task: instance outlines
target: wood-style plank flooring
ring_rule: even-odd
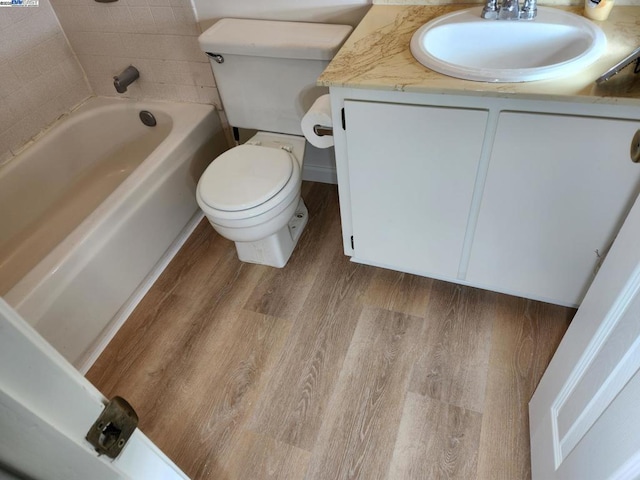
[[[337,192],[333,185],[305,183],[302,190],[310,215],[309,224],[286,268],[278,269],[238,262],[233,244],[217,235],[206,221],[202,222],[86,376],[107,396],[121,395],[130,401],[140,416],[140,428],[192,479],[238,480],[287,479],[493,479],[517,480],[530,478],[530,465],[527,403],[572,317],[574,310],[353,263],[342,252]]]

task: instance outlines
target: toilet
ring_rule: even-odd
[[[326,88],[316,87],[316,80],[351,32],[351,26],[292,22],[240,19],[221,19],[199,37],[200,48],[209,56],[219,92],[230,126],[258,131],[250,140],[227,151],[212,161],[199,180],[196,195],[198,204],[215,230],[224,237],[235,242],[238,257],[242,261],[282,268],[287,263],[307,222],[308,213],[301,195],[302,170],[306,144],[300,125],[302,117],[320,95],[327,93]]]

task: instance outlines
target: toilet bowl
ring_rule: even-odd
[[[246,143],[229,150],[215,159],[204,172],[199,181],[196,193],[197,201],[213,228],[222,236],[235,242],[238,257],[242,261],[267,265],[280,268],[287,263],[307,222],[308,214],[301,196],[301,173],[305,147],[305,138],[290,135],[259,132]]]
[[[222,18],[199,36],[199,45],[209,58],[228,123],[235,128],[259,131],[247,143],[233,148],[213,161],[200,179],[197,189],[197,200],[215,231],[235,242],[239,260],[282,268],[286,264],[307,222],[308,214],[300,195],[302,166],[305,150],[305,142],[301,126],[302,118],[319,96],[327,93],[327,89],[316,84],[318,78],[353,29],[347,25],[339,25],[263,20]]]

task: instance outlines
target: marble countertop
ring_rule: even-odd
[[[633,66],[628,67],[610,80],[600,85],[595,84],[594,80],[640,45],[640,6],[615,6],[606,22],[597,22],[607,36],[607,51],[596,63],[576,74],[559,79],[519,83],[489,83],[468,81],[445,76],[423,66],[414,59],[409,48],[410,39],[415,31],[426,22],[446,13],[476,5],[458,5],[433,6],[417,5],[374,5],[318,80],[318,85],[426,93],[449,94],[465,94],[489,96],[511,96],[557,100],[568,97],[573,101],[640,104],[640,75],[633,74]],[[581,15],[581,7],[557,7]]]

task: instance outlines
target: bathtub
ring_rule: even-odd
[[[83,373],[87,370],[197,223],[202,217],[195,200],[195,188],[199,177],[209,163],[227,147],[217,113],[207,105],[132,101],[116,99],[92,98],[62,120],[0,170],[0,294],[55,348]],[[145,126],[138,117],[141,110],[151,111],[157,121],[156,127]]]

